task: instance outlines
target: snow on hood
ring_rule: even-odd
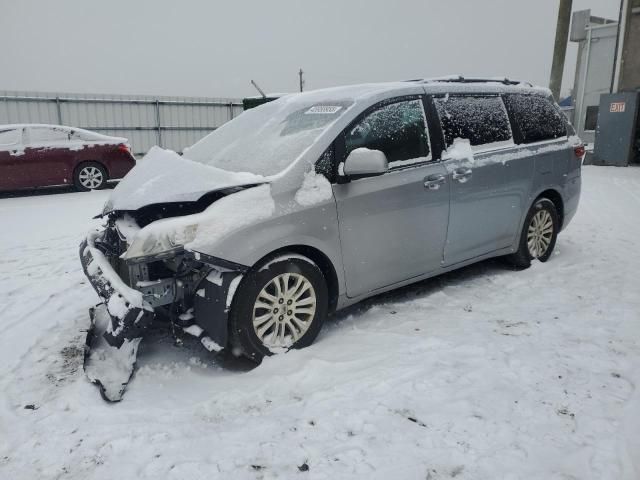
[[[202,212],[195,214],[161,219],[154,222],[137,231],[132,239],[124,258],[135,258],[150,254],[146,247],[153,245],[152,250],[163,251],[177,245],[182,245],[188,250],[201,252],[210,251],[212,246],[228,235],[242,228],[270,217],[275,213],[275,203],[270,191],[270,185],[265,184],[250,188],[229,195],[213,203]]]
[[[147,153],[114,189],[104,209],[104,213],[115,210],[136,210],[144,206],[159,203],[187,201],[195,201],[208,192],[236,186],[265,183],[265,177],[245,172],[231,172],[214,167],[201,164],[185,158],[173,151],[154,146]]]

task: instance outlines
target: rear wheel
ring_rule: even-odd
[[[284,255],[266,262],[246,275],[234,297],[230,314],[230,324],[232,343],[246,356],[258,362],[265,356],[286,351],[292,348],[302,348],[312,344],[318,334],[327,315],[328,303],[328,293],[325,279],[320,269],[311,260],[299,255],[291,256]]]
[[[106,169],[100,164],[96,162],[87,162],[79,165],[74,172],[74,184],[76,188],[81,191],[97,190],[103,188],[106,184],[108,179]]]
[[[556,242],[560,224],[557,210],[554,203],[550,200],[546,198],[539,198],[532,206],[527,215],[520,238],[519,248],[515,253],[507,256],[507,260],[513,265],[519,268],[526,268],[530,266],[531,260],[535,258],[542,262],[546,262],[550,257],[553,251]]]

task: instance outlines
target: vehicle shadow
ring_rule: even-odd
[[[236,372],[248,372],[259,365],[242,356],[235,355],[229,348],[218,354],[213,354],[207,351],[195,337],[174,331],[169,321],[165,320],[155,323],[145,336],[138,357],[141,365],[156,362],[164,363],[173,361],[189,363],[196,359],[204,364],[211,364],[226,370]],[[377,295],[346,308],[328,318],[325,325],[331,328],[341,328],[341,324],[349,318],[364,316],[373,307],[427,297],[448,286],[456,286],[487,275],[496,275],[507,274],[514,269],[499,257],[470,265],[466,267]]]
[[[392,290],[366,299],[358,303],[343,309],[328,318],[327,323],[334,326],[340,325],[343,321],[352,316],[358,316],[366,314],[371,308],[391,303],[410,301],[417,298],[424,298],[448,286],[455,286],[488,275],[495,275],[506,274],[514,269],[501,258],[492,258],[471,265]]]

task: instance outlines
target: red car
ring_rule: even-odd
[[[0,125],[0,191],[73,184],[77,189],[83,191],[99,189],[105,186],[108,180],[122,178],[136,164],[126,138],[112,137],[73,127],[37,124],[21,124],[19,125]]]

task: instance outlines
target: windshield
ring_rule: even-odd
[[[335,100],[321,101],[302,95],[290,95],[244,112],[184,151],[184,157],[208,165],[234,172],[248,172],[265,176],[273,175],[281,171],[298,159],[320,136],[332,123],[343,115],[353,103],[353,100]]]

